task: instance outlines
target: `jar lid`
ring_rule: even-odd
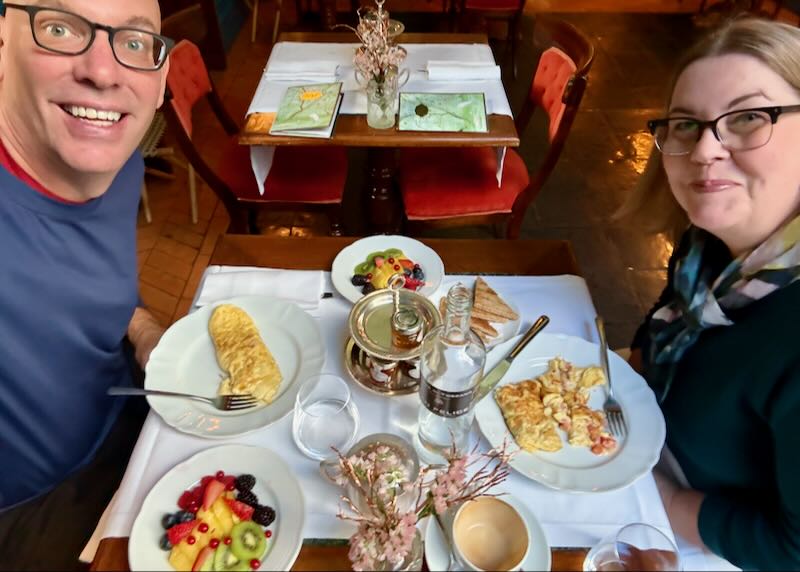
[[[355,343],[370,355],[386,360],[404,360],[418,357],[422,347],[403,349],[395,347],[392,342],[392,320],[394,313],[394,293],[387,288],[372,292],[358,300],[351,310],[348,322],[350,333]],[[441,323],[439,312],[433,303],[424,296],[408,289],[401,289],[398,294],[400,311],[407,308],[415,313],[419,321],[419,328],[426,333]]]

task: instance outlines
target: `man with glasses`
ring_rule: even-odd
[[[157,0],[30,0],[26,3],[0,3],[0,277],[0,443],[0,569],[65,569],[78,567],[78,556],[120,480],[143,419],[144,402],[125,403],[106,395],[108,387],[133,383],[124,343],[128,340],[142,369],[164,330],[138,300],[136,223],[144,163],[136,149],[163,99],[171,40],[160,35],[160,12]]]

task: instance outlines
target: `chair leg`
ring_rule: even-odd
[[[523,219],[524,215],[524,211],[521,213],[512,213],[512,214],[507,223],[506,232],[506,239],[518,239],[520,232]]]
[[[510,26],[511,38],[510,37],[511,45],[512,73],[514,79],[516,80],[518,75],[517,64],[517,52],[519,37],[519,25],[521,18],[521,14],[517,14],[513,19]]]
[[[149,199],[147,191],[146,183],[143,179],[141,189],[141,199],[144,212],[145,219],[148,224],[152,222],[151,212],[149,205]]]
[[[196,178],[193,166],[189,163],[188,168],[189,188],[191,215],[191,219],[194,225],[198,222],[198,210],[196,192]]]
[[[273,45],[276,41],[278,36],[280,17],[282,5],[282,0],[277,0],[275,18],[273,31],[272,38]]]
[[[254,43],[256,41],[258,14],[259,0],[253,0],[252,20],[251,39],[251,43]]]

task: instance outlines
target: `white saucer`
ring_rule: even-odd
[[[533,513],[521,500],[510,495],[504,495],[499,498],[515,508],[523,518],[529,530],[530,548],[527,556],[522,565],[522,570],[550,571],[551,567],[551,550],[541,526]],[[447,569],[448,563],[447,546],[438,525],[432,518],[427,527],[425,538],[425,553],[428,569],[432,571],[443,571]]]

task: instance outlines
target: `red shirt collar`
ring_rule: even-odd
[[[67,204],[82,204],[82,201],[73,201],[62,197],[51,192],[28,174],[13,158],[8,152],[0,138],[0,165],[10,173],[41,194],[56,201]]]

